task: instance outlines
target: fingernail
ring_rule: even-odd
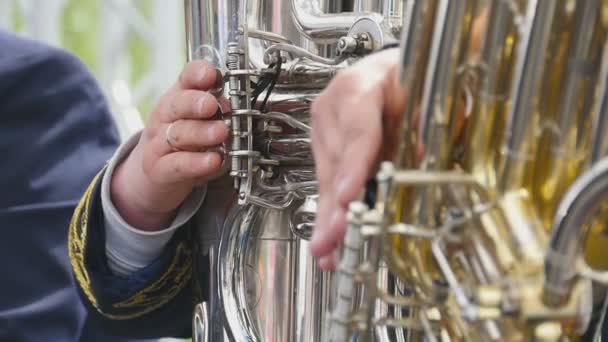
[[[334,270],[335,268],[336,263],[336,259],[333,253],[322,257],[319,261],[319,267],[325,271]]]
[[[324,256],[320,258],[318,264],[319,262],[319,267],[324,270],[328,269],[330,265],[331,259],[330,261],[329,256]]]
[[[225,114],[223,110],[222,105],[218,99],[214,97],[214,98],[216,102],[218,107],[218,111],[220,115],[224,115]]]

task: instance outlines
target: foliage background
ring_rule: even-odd
[[[30,1],[34,3],[38,1],[65,1],[65,6],[60,18],[61,24],[60,30],[61,38],[60,46],[72,52],[82,59],[95,75],[99,76],[100,62],[100,47],[99,40],[103,33],[100,30],[100,9],[102,2],[108,0],[0,0],[0,2],[7,2],[12,4],[11,8],[9,29],[19,33],[26,31],[27,22],[26,15],[19,6],[19,1]],[[131,61],[128,75],[123,75],[128,84],[132,87],[143,79],[146,74],[152,67],[150,49],[142,38],[132,31],[129,31],[126,41],[126,47]],[[144,18],[151,19],[155,1],[178,1],[181,6],[182,1],[176,0],[117,0],[130,2]],[[156,100],[149,97],[144,97],[134,104],[145,121]],[[183,26],[182,22],[176,21],[175,25]],[[179,62],[184,63],[185,58]],[[176,37],[177,40],[183,37]]]

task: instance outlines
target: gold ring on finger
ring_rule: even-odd
[[[172,123],[168,125],[165,134],[166,141],[169,146],[173,152],[175,152],[182,151],[179,148],[175,147],[171,140],[171,130],[175,122],[172,122]]]

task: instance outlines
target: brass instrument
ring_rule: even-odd
[[[343,254],[339,266],[336,301],[331,310],[326,333],[327,341],[368,340],[379,327],[405,329],[402,340],[455,341],[571,341],[598,338],[606,308],[604,285],[608,285],[608,273],[600,271],[608,266],[607,224],[608,174],[607,142],[608,94],[608,0],[462,0],[406,0],[401,49],[401,79],[408,97],[394,159],[383,164],[377,176],[378,187],[376,203],[370,208],[360,202],[351,204]],[[389,293],[378,280],[386,270],[404,284],[403,293]]]
[[[320,271],[308,250],[308,242],[313,226],[317,197],[313,160],[310,147],[309,106],[338,71],[365,55],[381,48],[388,42],[396,42],[401,26],[402,1],[385,0],[345,2],[340,0],[185,0],[188,60],[206,59],[222,70],[226,81],[222,89],[216,89],[230,101],[231,112],[221,115],[231,128],[231,139],[224,147],[228,176],[208,184],[206,199],[198,215],[197,225],[200,232],[200,252],[210,263],[199,267],[202,277],[210,279],[205,301],[197,306],[193,315],[193,341],[320,341],[330,297],[332,275]]]

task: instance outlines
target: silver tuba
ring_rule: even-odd
[[[218,89],[230,102],[230,112],[221,114],[231,129],[231,139],[226,145],[225,165],[229,170],[227,176],[208,185],[206,199],[199,213],[200,252],[209,262],[204,279],[209,279],[207,299],[196,307],[193,318],[194,341],[321,341],[329,305],[332,276],[319,270],[308,251],[308,240],[312,232],[317,203],[316,184],[310,143],[309,106],[339,70],[351,64],[359,58],[395,41],[401,31],[403,4],[399,1],[382,0],[349,2],[338,0],[185,0],[188,60],[206,59],[222,70],[226,81],[222,89]]]

